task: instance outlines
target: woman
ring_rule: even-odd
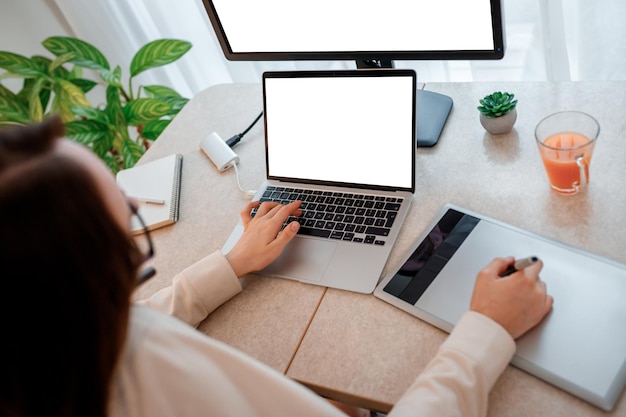
[[[0,242],[5,300],[0,311],[3,339],[0,351],[0,416],[9,416],[243,416],[342,416],[341,410],[285,376],[231,348],[198,332],[194,327],[216,308],[242,290],[238,277],[271,264],[299,229],[296,221],[279,233],[281,225],[291,215],[299,215],[299,202],[288,205],[262,204],[253,219],[249,214],[254,202],[240,212],[246,229],[236,246],[225,256],[218,251],[205,257],[176,276],[170,285],[143,303],[131,304],[131,295],[141,275],[141,265],[150,253],[133,239],[128,229],[136,208],[117,187],[114,178],[102,162],[83,146],[64,139],[61,120],[53,118],[39,124],[0,131]],[[539,323],[551,308],[552,300],[538,276],[542,262],[502,279],[497,276],[515,261],[509,258],[494,260],[478,274],[470,311],[464,315],[425,371],[388,415],[485,415],[489,391],[514,354],[514,340]]]

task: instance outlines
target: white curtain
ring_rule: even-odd
[[[622,23],[626,14],[626,2],[618,0],[503,0],[507,46],[504,59],[495,61],[396,61],[395,66],[401,68],[415,68],[420,82],[473,81],[551,81],[600,79],[626,79],[626,26]],[[270,69],[354,68],[354,63],[349,61],[279,62],[230,62],[225,59],[200,0],[53,0],[75,35],[99,48],[109,60],[112,66],[120,65],[126,77],[132,57],[141,46],[150,41],[161,38],[173,38],[191,41],[193,48],[176,63],[142,73],[134,84],[160,84],[170,86],[188,97],[209,86],[221,83],[259,83],[262,71]]]

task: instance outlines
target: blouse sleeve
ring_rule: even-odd
[[[184,270],[173,278],[172,285],[162,289],[148,299],[139,302],[178,318],[195,327],[214,310],[242,290],[241,283],[226,258],[220,251],[216,251]]]
[[[435,356],[388,415],[389,417],[410,416],[486,416],[489,392],[514,355],[516,347],[515,342],[506,330],[494,321],[484,315],[471,311],[464,314]]]

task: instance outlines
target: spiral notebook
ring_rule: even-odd
[[[182,154],[172,154],[162,158],[126,169],[118,172],[116,177],[117,183],[127,196],[135,199],[139,207],[138,212],[144,221],[148,230],[152,230],[172,224],[178,221],[183,157]],[[143,226],[133,217],[131,226],[132,234],[139,234],[143,233]]]

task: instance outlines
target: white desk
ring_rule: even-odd
[[[439,143],[435,147],[417,149],[417,187],[413,206],[387,266],[399,263],[400,257],[443,204],[450,202],[539,234],[626,263],[626,143],[626,117],[626,82],[553,83],[468,83],[428,84],[425,88],[452,96],[455,103]],[[330,397],[386,412],[434,355],[446,334],[372,296],[250,275],[243,279],[245,290],[215,312],[200,326],[200,330],[240,349]],[[146,296],[168,284],[174,274],[206,254],[220,248],[238,219],[239,211],[250,199],[237,188],[234,169],[220,174],[197,146],[202,136],[216,130],[224,139],[244,130],[262,110],[260,84],[231,84],[212,87],[194,97],[141,160],[148,161],[177,151],[184,154],[181,218],[176,225],[155,231],[157,277],[138,290],[138,297]],[[565,109],[583,110],[597,117],[602,128],[591,164],[591,181],[588,191],[578,196],[559,196],[551,191],[534,141],[534,126],[546,114]],[[507,368],[490,395],[489,416],[606,416],[602,411],[513,367]],[[496,90],[513,92],[518,100],[518,118],[514,132],[494,138],[486,133],[478,121],[477,100]],[[261,120],[234,150],[240,155],[240,181],[245,189],[255,188],[264,177],[263,132]],[[626,415],[626,401],[623,394],[611,415]]]

